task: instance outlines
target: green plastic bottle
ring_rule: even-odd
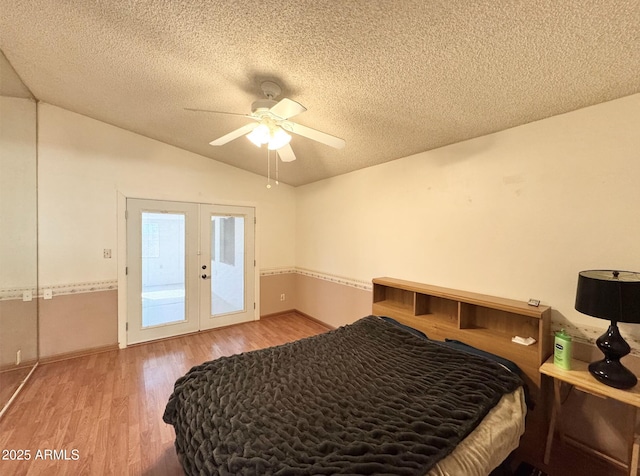
[[[566,333],[564,329],[555,333],[554,346],[554,364],[559,367],[565,370],[571,370],[572,341],[571,336]]]

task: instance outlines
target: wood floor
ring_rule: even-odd
[[[195,365],[219,357],[280,344],[327,331],[321,324],[294,314],[290,314],[202,333],[39,366],[21,393],[0,421],[0,475],[183,475],[175,453],[173,428],[162,421],[162,415],[175,380]],[[1,457],[18,457],[17,453],[8,454],[8,450],[29,450],[29,461],[8,461]],[[56,461],[46,450],[55,450]]]
[[[0,421],[0,475],[120,475],[171,476],[183,474],[175,453],[173,428],[162,421],[162,415],[175,380],[195,365],[219,357],[280,344],[324,332],[328,329],[316,322],[295,314],[263,318],[259,321],[183,337],[41,365],[35,371],[31,379]],[[537,465],[551,476],[616,476],[624,474],[579,451],[556,445],[550,466]],[[29,451],[30,461],[9,461],[5,459],[20,456],[20,451]],[[514,469],[524,456],[516,453],[513,462]]]
[[[24,367],[14,370],[0,371],[0,409],[11,399],[15,392],[27,376],[31,370],[31,367]]]

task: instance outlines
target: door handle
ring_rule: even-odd
[[[201,277],[203,279],[207,279],[211,277],[206,274],[202,274]]]

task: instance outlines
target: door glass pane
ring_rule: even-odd
[[[215,216],[211,217],[211,312],[212,316],[244,311],[245,280],[244,269],[244,232],[245,228],[244,217]]]
[[[185,321],[185,254],[185,215],[181,213],[158,213],[142,212],[142,328],[147,327]]]

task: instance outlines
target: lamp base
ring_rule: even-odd
[[[610,360],[605,358],[605,359],[589,364],[588,368],[590,372],[597,380],[606,385],[620,389],[627,389],[631,388],[637,384],[637,377],[617,360]]]
[[[603,352],[605,359],[589,364],[589,371],[596,379],[606,385],[620,389],[627,389],[637,385],[637,379],[634,374],[620,363],[620,359],[630,353],[630,347],[619,332],[616,321],[612,321],[607,331],[596,340],[597,347]]]

